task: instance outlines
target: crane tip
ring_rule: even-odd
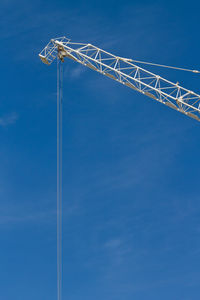
[[[45,64],[49,65],[49,63],[46,57],[40,54],[39,55],[39,56],[42,62]]]

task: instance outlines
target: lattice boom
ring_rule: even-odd
[[[46,64],[50,65],[58,56],[63,62],[65,57],[69,58],[90,68],[135,90],[176,110],[185,114],[190,117],[200,121],[200,95],[186,89],[161,77],[146,70],[134,64],[128,59],[116,56],[101,49],[91,44],[75,43],[64,37],[52,39],[39,55],[42,61]]]

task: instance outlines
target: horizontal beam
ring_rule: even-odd
[[[64,37],[61,38],[53,39],[42,51],[39,55],[43,63],[49,65],[54,61],[57,56],[64,62],[64,58],[69,58],[98,72],[127,86],[132,89],[141,93],[178,111],[190,117],[200,121],[200,95],[197,94],[182,87],[177,83],[176,84],[165,79],[134,64],[129,59],[116,56],[91,44],[75,43]]]

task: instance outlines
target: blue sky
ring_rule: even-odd
[[[63,174],[63,249],[63,299],[77,300],[81,299],[128,300],[198,300],[200,292],[200,230],[199,175],[199,123],[175,111],[73,62],[65,60],[64,69]],[[0,140],[0,300],[47,299],[56,299],[56,63],[49,68],[41,63],[37,55],[51,38],[64,35],[76,42],[89,42],[120,56],[189,68],[199,69],[199,1],[87,1],[46,1],[0,0],[1,68]],[[199,75],[154,68],[155,72],[200,94]]]

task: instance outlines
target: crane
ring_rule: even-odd
[[[145,63],[143,62],[134,60],[114,55],[91,44],[76,43],[65,37],[59,37],[61,38],[52,39],[41,52],[39,56],[43,63],[50,65],[57,57],[57,143],[57,299],[61,300],[62,296],[62,72],[63,74],[62,64],[65,58],[69,58],[122,84],[149,97],[190,117],[200,122],[200,95],[194,92],[180,86],[178,82],[176,83],[171,82],[159,76],[140,67],[136,63]],[[182,70],[189,71],[196,73],[200,73],[198,70],[189,70],[181,68],[174,68]],[[156,65],[157,64],[147,63],[146,64]],[[163,67],[167,67],[169,66],[157,65]]]
[[[172,108],[200,122],[200,95],[194,92],[180,86],[178,82],[174,83],[167,80],[134,64],[132,59],[125,58],[114,55],[91,44],[77,43],[72,42],[64,36],[60,38],[52,39],[42,51],[39,56],[43,63],[49,65],[58,57],[63,63],[65,58],[69,58],[112,79],[117,81],[122,84],[151,98]],[[196,70],[190,70],[195,73],[200,73]]]

